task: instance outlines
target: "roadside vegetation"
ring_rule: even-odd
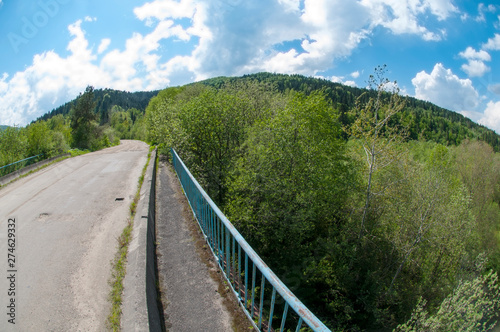
[[[84,153],[98,150],[119,144],[120,139],[133,139],[146,140],[146,129],[144,123],[144,110],[149,99],[144,99],[156,93],[139,93],[133,94],[108,90],[96,90],[90,85],[77,99],[64,105],[25,127],[13,127],[3,126],[0,130],[0,167],[34,156],[39,156],[36,161],[50,158],[68,152],[73,156]],[[0,171],[0,176],[6,174],[26,165],[22,163]],[[142,111],[134,107],[126,109],[118,105],[130,105],[142,107]]]
[[[498,135],[458,115],[428,103],[400,96],[395,83],[385,79],[385,67],[379,67],[369,79],[370,90],[354,89],[319,80],[287,75],[258,74],[240,78],[219,78],[192,85],[165,89],[152,99],[146,110],[148,140],[160,145],[164,153],[174,147],[197,179],[258,253],[302,301],[333,330],[354,331],[369,330],[428,331],[461,330],[489,330],[498,319],[500,298],[497,274],[500,270],[500,160]]]

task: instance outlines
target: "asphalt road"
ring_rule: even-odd
[[[109,310],[108,295],[111,270],[110,263],[116,251],[117,239],[126,225],[129,214],[129,206],[137,188],[137,182],[147,157],[148,147],[145,143],[136,141],[123,141],[119,146],[65,160],[0,189],[0,331],[104,331]],[[12,317],[12,311],[15,315],[15,325],[9,322]]]

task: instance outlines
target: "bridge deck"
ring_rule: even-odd
[[[233,331],[233,318],[223,303],[224,299],[219,292],[225,292],[210,275],[217,272],[215,265],[206,261],[206,255],[203,251],[203,245],[197,244],[200,240],[195,233],[197,232],[197,226],[193,220],[191,212],[182,192],[176,176],[170,168],[161,162],[158,172],[157,205],[157,241],[158,265],[163,301],[166,326],[169,332],[184,331]]]

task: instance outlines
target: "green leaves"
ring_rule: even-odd
[[[73,146],[83,149],[92,148],[92,141],[95,137],[94,133],[97,126],[94,122],[97,118],[96,114],[94,112],[96,105],[94,99],[93,86],[88,86],[84,94],[80,96],[76,105],[72,112],[71,119],[71,124],[73,139]]]
[[[226,209],[231,219],[269,260],[271,264],[278,261],[283,269],[296,263],[299,257],[307,256],[307,246],[322,237],[327,237],[333,224],[339,221],[339,211],[343,208],[347,197],[346,190],[353,178],[349,168],[349,160],[346,156],[345,143],[340,137],[341,130],[335,112],[322,93],[318,92],[307,97],[301,94],[293,95],[283,110],[277,110],[274,116],[257,123],[250,129],[248,137],[243,146],[244,153],[238,161],[235,169],[234,178],[230,185],[230,201]]]
[[[244,236],[280,277],[294,280],[294,291],[316,312],[340,330],[390,328],[407,319],[420,298],[424,299],[414,313],[421,321],[430,319],[454,289],[461,289],[462,298],[472,297],[458,281],[471,282],[476,276],[470,274],[474,257],[483,250],[493,257],[498,257],[499,202],[498,157],[481,145],[465,146],[455,149],[432,142],[404,142],[409,138],[427,137],[447,128],[434,121],[438,108],[398,95],[397,86],[383,77],[384,70],[381,66],[372,79],[373,89],[360,96],[357,90],[343,95],[339,85],[316,91],[310,80],[294,77],[284,81],[263,79],[265,83],[227,78],[211,80],[212,88],[198,84],[163,90],[148,106],[145,120],[149,139],[165,148],[174,147],[203,186]],[[465,131],[448,133],[444,143],[462,139],[469,134]],[[421,110],[404,112],[405,102],[422,106]],[[330,101],[343,99],[336,110]],[[490,266],[500,266],[500,259],[491,260]],[[470,319],[480,317],[477,311]],[[296,93],[294,89],[302,89],[304,93]],[[492,284],[497,285],[496,279],[490,278]]]
[[[494,327],[499,315],[498,311],[500,308],[500,292],[497,274],[491,270],[483,275],[480,275],[470,280],[461,280],[455,288],[442,302],[435,314],[430,315],[426,309],[427,301],[420,299],[409,320],[404,324],[399,325],[394,331],[400,332],[421,331],[437,332],[440,331],[490,331]]]

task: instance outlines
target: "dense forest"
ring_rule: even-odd
[[[334,331],[466,331],[489,331],[498,318],[500,293],[497,274],[500,266],[500,136],[458,114],[429,103],[400,95],[396,85],[386,79],[384,68],[380,66],[369,79],[370,89],[360,89],[305,76],[262,73],[233,78],[221,77],[157,92],[133,93],[87,88],[77,99],[54,110],[24,128],[7,127],[0,131],[0,166],[34,155],[53,156],[71,148],[92,151],[118,143],[120,139],[139,139],[159,146],[165,155],[173,147],[214,200],[266,262],[298,297]]]
[[[497,274],[500,268],[500,162],[497,135],[459,115],[439,108],[432,104],[401,96],[385,78],[382,67],[370,79],[371,89],[364,90],[347,87],[321,80],[296,76],[260,74],[237,78],[218,78],[190,85],[165,89],[152,99],[146,111],[148,140],[161,146],[166,154],[169,147],[174,147],[203,186],[243,235],[284,282],[333,330],[354,331],[367,330],[428,331],[489,330],[498,319],[500,294]]]
[[[409,139],[416,140],[429,140],[446,145],[458,145],[465,139],[478,139],[486,142],[492,146],[496,152],[500,151],[500,136],[493,131],[475,123],[461,114],[444,109],[429,102],[416,99],[412,97],[404,97],[406,109],[391,120],[393,124],[404,125]],[[262,73],[258,73],[241,77],[221,77],[209,79],[200,83],[217,88],[243,80],[252,80],[263,83],[268,83],[275,87],[278,92],[285,93],[292,91],[302,92],[308,94],[314,91],[322,90],[331,103],[342,113],[354,107],[359,98],[366,103],[367,98],[374,97],[375,91],[368,91],[360,88],[347,86],[322,79],[307,77],[300,75],[293,75]],[[342,115],[339,119],[343,125],[349,125],[349,119]]]
[[[119,143],[119,139],[134,139],[146,140],[146,129],[144,119],[145,109],[151,98],[158,92],[141,92],[131,93],[107,89],[94,91],[93,87],[88,87],[85,92],[81,94],[74,100],[50,112],[23,128],[3,126],[0,131],[0,167],[29,157],[41,155],[37,160],[49,158],[66,152],[71,148],[83,151],[95,151]],[[25,164],[21,163],[0,170],[0,175],[11,172]]]
[[[93,92],[93,97],[96,104],[93,112],[98,114],[98,118],[101,125],[109,122],[111,113],[112,113],[114,107],[127,110],[130,109],[136,109],[144,111],[151,98],[157,95],[158,91],[144,92],[131,92],[108,89],[95,89]],[[47,120],[59,114],[64,116],[69,115],[76,104],[79,98],[78,96],[76,99],[67,103],[43,115],[35,121]]]

